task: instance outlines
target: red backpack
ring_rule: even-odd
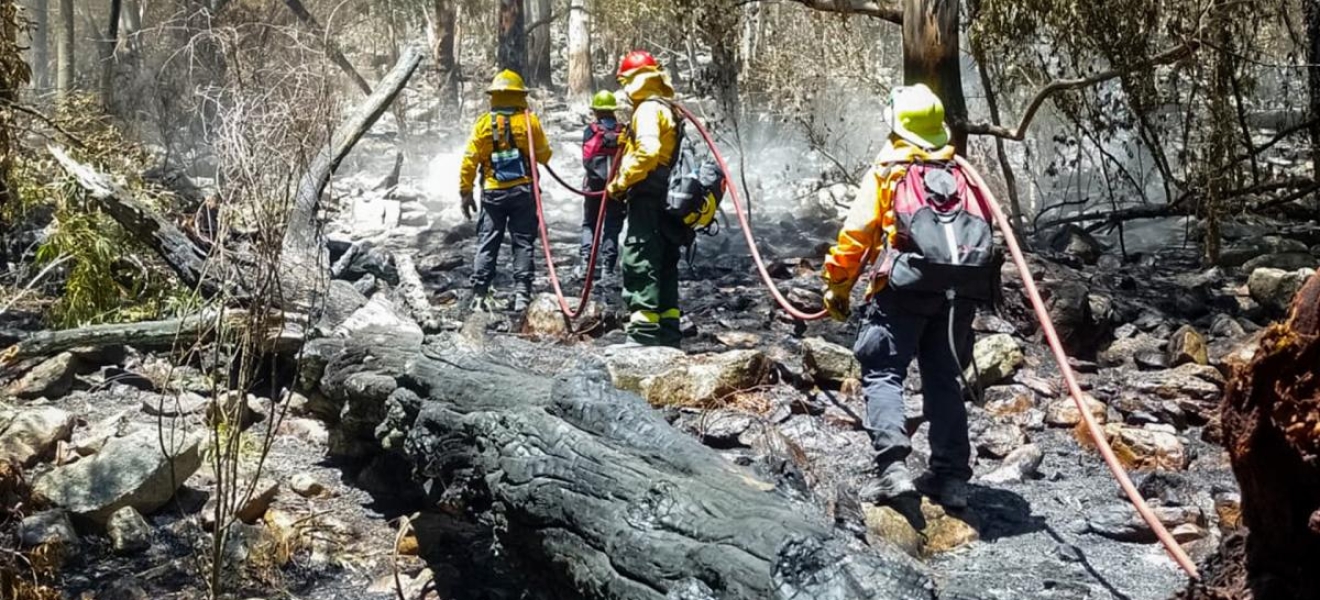
[[[997,297],[1002,257],[994,242],[992,214],[982,193],[973,186],[957,164],[952,162],[911,162],[895,190],[893,205],[897,232],[892,245],[885,248],[877,262],[876,274],[888,277],[890,287],[901,290],[942,293],[947,296],[989,302]]]
[[[622,125],[618,124],[612,129],[606,129],[598,122],[594,122],[589,125],[594,135],[583,144],[583,164],[587,171],[588,185],[594,188],[602,188],[608,181],[613,160],[619,147],[619,139],[623,130]]]

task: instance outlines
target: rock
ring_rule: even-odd
[[[1225,533],[1241,529],[1243,523],[1241,501],[1241,495],[1236,492],[1224,492],[1214,495],[1214,505],[1220,528]]]
[[[1187,467],[1189,459],[1185,446],[1176,434],[1149,428],[1136,428],[1115,424],[1111,424],[1106,427],[1106,434],[1113,449],[1123,463],[1129,468],[1181,471]]]
[[[715,339],[723,345],[732,349],[749,349],[759,347],[763,342],[762,336],[752,333],[737,331],[722,331],[714,334]]]
[[[263,516],[270,507],[279,490],[279,484],[273,480],[263,478],[257,480],[255,487],[250,480],[239,480],[236,486],[232,487],[225,492],[231,498],[231,502],[242,501],[242,505],[232,512],[234,517],[246,524],[254,524],[261,520]],[[213,493],[201,513],[203,527],[213,529],[216,523],[219,494]],[[251,488],[251,495],[244,499]],[[225,515],[219,515],[223,520]]]
[[[1225,384],[1224,376],[1214,367],[1189,363],[1174,369],[1140,374],[1127,382],[1134,390],[1167,399],[1193,398],[1204,400],[1212,400],[1218,398]]]
[[[54,407],[32,408],[18,413],[0,433],[0,461],[7,460],[29,469],[40,460],[52,457],[59,442],[69,440],[77,419],[72,414]]]
[[[207,423],[211,426],[217,426],[222,424],[232,427],[236,421],[240,430],[244,430],[252,425],[263,421],[267,417],[262,410],[261,404],[255,396],[230,389],[222,393],[207,405]]]
[[[1044,455],[1040,447],[1034,444],[1029,444],[1015,449],[1005,457],[1000,467],[988,474],[981,477],[979,481],[991,485],[1000,485],[1008,483],[1018,483],[1037,476],[1039,467],[1043,460]]]
[[[1295,240],[1278,236],[1267,235],[1237,241],[1228,245],[1221,251],[1219,263],[1223,266],[1230,267],[1236,267],[1244,265],[1249,261],[1265,255],[1300,252],[1306,252],[1307,248],[1305,243]]]
[[[52,399],[60,398],[67,394],[72,387],[77,367],[77,360],[71,352],[64,352],[41,363],[16,382],[10,385],[8,391],[11,396],[23,399],[47,398]]]
[[[1022,348],[1012,336],[1004,334],[997,334],[982,338],[976,342],[973,353],[975,362],[970,366],[966,376],[969,381],[975,381],[983,388],[992,386],[1011,377],[1024,362]]]
[[[200,435],[186,437],[179,433],[165,432],[167,443],[172,441],[171,460],[162,451],[157,430],[147,429],[108,441],[100,452],[70,465],[59,467],[37,480],[34,491],[56,505],[64,508],[74,515],[102,525],[120,508],[131,506],[141,513],[149,514],[162,506],[172,498],[177,488],[195,472],[201,464]]]
[[[1184,523],[1173,528],[1170,532],[1175,541],[1181,544],[1185,544],[1205,538],[1208,534],[1207,530],[1193,523]]]
[[[1050,246],[1054,251],[1075,257],[1088,265],[1094,265],[1105,250],[1105,246],[1089,233],[1077,226],[1071,224],[1060,228],[1050,237]]]
[[[723,409],[716,409],[687,415],[675,424],[682,429],[693,433],[707,445],[718,448],[728,448],[747,445],[740,442],[740,438],[759,421],[755,416],[739,410]]]
[[[320,420],[305,418],[294,418],[283,421],[280,425],[279,433],[292,436],[304,442],[319,446],[326,446],[329,442],[329,432],[325,424]]]
[[[642,394],[653,406],[713,406],[725,401],[734,393],[751,389],[765,382],[771,373],[771,363],[762,352],[755,350],[736,350],[720,354],[690,358],[689,364],[676,367],[645,380],[642,385]]]
[[[1079,425],[1082,421],[1081,414],[1071,396],[1054,400],[1046,407],[1045,422],[1049,425],[1057,427],[1073,427]],[[1108,406],[1087,393],[1082,397],[1091,415],[1101,424],[1107,423]]]
[[[293,476],[289,481],[289,488],[300,496],[307,498],[318,497],[324,495],[327,491],[326,489],[316,477],[310,473],[302,472]]]
[[[81,456],[88,456],[99,452],[110,439],[124,436],[131,430],[133,426],[129,417],[129,411],[124,410],[106,418],[74,437],[71,445],[73,450]]]
[[[150,526],[139,512],[130,506],[125,506],[112,514],[106,526],[106,532],[111,541],[113,551],[117,554],[125,555],[143,551],[150,547],[153,533]]]
[[[152,416],[158,416],[171,418],[196,414],[208,408],[210,402],[200,395],[192,392],[183,392],[177,395],[144,395],[141,404],[143,413]]]
[[[1100,364],[1105,367],[1116,367],[1128,364],[1137,364],[1139,355],[1158,355],[1161,363],[1165,360],[1166,352],[1164,352],[1165,342],[1149,334],[1142,332],[1128,337],[1119,337],[1110,346],[1099,353],[1097,357]]]
[[[1097,321],[1096,316],[1092,311],[1091,294],[1086,284],[1075,280],[1062,280],[1045,287],[1049,295],[1046,301],[1049,314],[1054,323],[1063,345],[1070,355],[1089,357],[1095,354],[1097,345],[1107,333],[1107,327]]]
[[[1015,385],[1008,386],[998,386],[987,389],[982,397],[985,411],[995,417],[1013,422],[1019,422],[1023,415],[1036,408],[1035,395],[1031,389],[1023,385]]]
[[[1175,367],[1189,363],[1194,363],[1200,365],[1205,365],[1209,364],[1208,348],[1204,338],[1193,326],[1185,325],[1174,333],[1168,344],[1168,366]]]
[[[997,459],[1006,457],[1012,452],[1027,443],[1027,437],[1019,426],[1009,423],[1000,423],[989,426],[976,440],[976,446],[979,455]]]
[[[1159,541],[1154,532],[1144,521],[1132,506],[1126,503],[1118,503],[1092,509],[1087,520],[1088,531],[1116,541],[1147,544]],[[1204,525],[1205,521],[1204,515],[1199,508],[1182,506],[1176,507],[1157,506],[1151,508],[1158,520],[1167,527],[1172,529],[1185,524]]]
[[[561,311],[556,296],[548,293],[543,293],[537,295],[526,311],[522,328],[522,333],[526,335],[544,337],[562,337],[571,333],[571,325]]]
[[[1281,315],[1285,314],[1293,298],[1307,280],[1315,273],[1315,269],[1301,269],[1289,272],[1279,269],[1261,268],[1252,271],[1247,284],[1250,296],[1273,315]]]
[[[979,540],[979,532],[974,522],[970,522],[973,516],[970,512],[958,516],[947,513],[945,509],[933,503],[927,498],[923,498],[921,509],[926,525],[922,532],[924,539],[923,556],[927,558],[961,548]]]
[[[1286,271],[1294,271],[1302,269],[1313,269],[1320,265],[1320,259],[1308,252],[1284,252],[1263,255],[1252,259],[1243,264],[1241,268],[1243,272],[1250,273],[1258,269],[1265,268],[1279,269]]]
[[[912,525],[908,519],[891,506],[863,504],[867,543],[872,546],[879,546],[885,543],[892,544],[911,556],[921,558],[923,544],[921,535]]]
[[[80,542],[67,513],[62,510],[48,510],[24,517],[19,525],[19,538],[23,546],[31,547],[49,544],[58,544],[65,548],[72,548]]]
[[[665,371],[688,362],[688,358],[682,350],[665,347],[642,347],[638,348],[608,348],[603,351],[602,356],[613,383],[617,388],[642,394],[644,381]]]
[[[1186,476],[1181,474],[1167,471],[1151,471],[1137,474],[1133,477],[1135,486],[1142,497],[1165,506],[1191,506],[1194,502],[1195,490]],[[1117,496],[1126,499],[1126,495],[1121,489],[1116,491]]]
[[[847,379],[861,379],[861,367],[851,350],[818,337],[805,339],[802,344],[803,358],[806,368],[817,381],[832,384],[837,386]]]

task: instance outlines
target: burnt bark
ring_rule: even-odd
[[[1310,128],[1311,150],[1313,161],[1313,178],[1320,182],[1320,0],[1302,0],[1307,39],[1306,50],[1308,69],[1309,109],[1312,120]]]
[[[240,310],[230,310],[221,313],[206,312],[173,319],[123,324],[108,324],[33,333],[5,350],[0,356],[0,371],[29,359],[47,357],[78,348],[105,348],[117,346],[129,346],[142,350],[168,349],[177,345],[186,345],[211,337],[226,322],[231,328],[247,323],[248,312]]]
[[[391,450],[411,462],[414,479],[425,485],[431,502],[452,522],[440,534],[451,536],[433,546],[472,548],[471,537],[485,535],[488,549],[532,598],[585,598],[591,600],[662,600],[670,598],[772,599],[803,598],[931,599],[935,592],[918,564],[891,546],[866,549],[851,543],[817,508],[796,502],[779,488],[673,428],[639,396],[615,389],[603,369],[586,365],[561,365],[566,358],[528,343],[509,341],[487,351],[465,344],[456,336],[435,339],[427,346],[400,344],[392,331],[374,331],[349,339],[318,340],[309,347],[304,370],[339,417],[335,437]],[[463,589],[482,589],[499,580],[474,556],[460,567]],[[558,362],[555,377],[528,372]]]
[[[497,64],[499,68],[511,70],[521,75],[526,73],[528,53],[526,26],[526,13],[524,0],[499,0],[497,20],[498,32],[498,41]]]
[[[1243,548],[1240,540],[1227,541],[1206,575],[1206,583],[1192,585],[1183,598],[1249,598],[1267,600],[1320,597],[1320,573],[1313,567],[1320,563],[1320,434],[1320,380],[1314,372],[1320,361],[1320,275],[1312,277],[1293,302],[1289,320],[1267,329],[1249,363],[1235,365],[1221,408],[1225,444],[1241,489],[1243,522],[1248,531]]]
[[[968,112],[962,82],[959,48],[959,2],[955,0],[903,0],[903,29],[904,81],[906,85],[926,84],[943,102],[952,133],[952,142],[960,154],[966,152]]]
[[[100,93],[103,108],[108,112],[112,110],[114,85],[113,80],[116,55],[119,44],[119,32],[122,9],[122,0],[111,0],[108,18],[107,34],[101,45]]]
[[[456,46],[457,6],[455,0],[434,0],[435,20],[435,32],[432,52],[442,98],[454,105],[458,104],[458,67]]]

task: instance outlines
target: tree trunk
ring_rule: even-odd
[[[1313,178],[1320,182],[1320,0],[1302,0],[1307,38],[1307,67],[1309,90],[1309,106],[1312,123],[1310,133],[1312,146],[1311,151],[1313,162]],[[1320,206],[1320,199],[1317,199],[1317,206]]]
[[[498,0],[498,43],[497,64],[499,68],[511,70],[522,75],[526,75],[527,59],[526,12],[524,8],[524,0]]]
[[[119,29],[122,7],[122,0],[111,0],[108,18],[108,30],[105,38],[100,45],[101,49],[100,92],[103,109],[108,113],[112,111],[114,84],[114,67],[119,39]]]
[[[594,87],[591,59],[591,31],[590,16],[587,11],[586,0],[571,0],[570,5],[568,32],[568,76],[567,85],[570,96],[583,97],[590,94]]]
[[[20,87],[27,83],[26,78],[22,72],[23,58],[20,50],[19,29],[18,22],[20,15],[15,0],[0,0],[0,52],[5,53],[0,58],[0,101],[7,103],[17,102]],[[10,176],[12,163],[14,135],[12,117],[14,110],[0,110],[0,207],[10,203],[15,192],[11,189]],[[0,234],[4,234],[4,229],[0,229]]]
[[[1247,532],[1244,544],[1239,535],[1225,539],[1219,557],[1210,560],[1202,581],[1193,583],[1180,597],[1198,600],[1250,598],[1257,600],[1285,600],[1320,597],[1320,533],[1320,435],[1320,378],[1315,377],[1315,365],[1320,364],[1320,275],[1313,276],[1293,301],[1289,322],[1267,329],[1247,363],[1236,363],[1220,409],[1225,443],[1241,492],[1242,520]]]
[[[551,55],[552,41],[551,37],[552,29],[551,25],[552,11],[550,0],[531,0],[528,16],[528,22],[536,27],[529,33],[528,44],[529,49],[528,70],[529,81],[534,85],[548,87],[552,84],[552,66]]]
[[[455,0],[434,0],[435,20],[435,44],[432,51],[438,79],[438,84],[442,99],[453,105],[457,105],[458,91],[457,52],[456,46],[457,4]]]
[[[930,87],[943,102],[953,136],[953,142],[959,153],[965,153],[967,138],[966,126],[968,113],[962,83],[959,47],[959,2],[955,0],[903,0],[903,28],[904,80],[907,85],[922,83]]]
[[[569,360],[524,342],[510,341],[481,352],[452,335],[434,340],[424,347],[386,329],[365,332],[349,339],[319,339],[306,349],[302,380],[328,401],[336,415],[334,436],[364,456],[387,449],[410,465],[401,467],[429,491],[429,504],[442,510],[437,527],[417,528],[422,546],[453,555],[458,587],[481,597],[506,597],[490,589],[501,584],[523,590],[536,589],[536,597],[611,600],[827,598],[833,600],[888,599],[931,600],[935,593],[918,563],[887,543],[868,550],[851,544],[818,507],[796,503],[774,484],[673,428],[638,395],[616,389],[603,370],[559,367],[553,377],[535,372],[539,363]]]
[[[46,93],[51,84],[50,78],[49,17],[49,0],[33,0],[31,4],[32,18],[32,30],[31,34],[32,46],[31,62],[33,77],[33,86],[42,94]]]
[[[136,64],[136,56],[140,48],[139,35],[142,29],[142,7],[138,0],[123,0],[123,6],[121,17],[122,36],[131,55],[129,61]]]
[[[74,42],[75,36],[74,0],[60,0],[60,28],[57,38],[57,97],[61,102],[67,99],[74,87],[76,62]]]

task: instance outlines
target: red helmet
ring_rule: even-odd
[[[619,67],[617,75],[620,78],[625,77],[637,70],[646,67],[654,67],[658,68],[658,63],[652,54],[643,50],[636,50],[627,54],[622,60]]]

